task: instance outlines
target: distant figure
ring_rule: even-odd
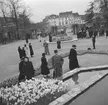
[[[106,39],[108,36],[108,29],[106,32]]]
[[[30,80],[28,79],[33,79],[31,78],[35,76],[34,75],[35,71],[33,65],[31,61],[30,62],[28,57],[25,57],[24,60],[24,64],[23,68],[24,70],[24,74],[26,77],[26,79]]]
[[[70,50],[69,57],[69,68],[70,70],[74,70],[75,68],[79,68],[78,60],[77,57],[77,53],[75,49],[76,49],[76,45],[72,45],[72,49]],[[76,85],[77,83],[78,85],[78,74],[75,74],[72,78]]]
[[[58,56],[58,51],[56,50],[54,50],[55,55],[52,57],[52,67],[54,68],[53,77],[54,78],[60,77],[62,74],[62,68],[64,61],[64,60],[59,54]]]
[[[47,61],[45,55],[45,53],[42,54],[41,63],[41,73],[44,77],[48,77],[49,72],[50,74]]]
[[[52,37],[50,33],[49,36],[49,42],[52,42]]]
[[[88,40],[89,36],[89,33],[87,29],[86,33],[86,37]]]
[[[46,55],[50,55],[48,43],[44,40],[43,46],[44,46],[45,53]]]
[[[59,39],[57,42],[57,48],[60,49],[61,49],[61,41]]]
[[[40,43],[41,41],[41,35],[39,33],[38,37]]]
[[[32,58],[34,54],[34,53],[31,43],[29,43],[30,54]]]
[[[20,46],[19,45],[18,50],[20,59],[21,59],[23,55],[22,54],[22,50]]]
[[[23,66],[24,64],[24,58],[21,58],[21,62],[19,64],[19,73],[18,82],[20,82],[24,80],[25,78]]]
[[[92,37],[93,49],[97,49],[95,47],[96,38],[97,37],[93,35]]]

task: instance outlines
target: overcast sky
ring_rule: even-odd
[[[59,12],[64,12],[69,11],[78,12],[80,14],[84,14],[86,9],[87,9],[88,5],[91,0],[24,0],[26,4],[30,7],[33,15],[32,15],[31,19],[33,22],[37,22],[42,21],[42,20],[46,15],[57,14],[58,16]]]

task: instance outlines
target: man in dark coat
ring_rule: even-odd
[[[29,43],[30,54],[32,58],[34,54],[33,49],[31,43]]]
[[[59,39],[57,42],[57,49],[61,49],[61,41]]]
[[[72,70],[79,67],[78,61],[77,58],[77,53],[75,49],[76,49],[76,45],[71,46],[74,47],[70,50],[69,57],[69,69]]]
[[[28,79],[32,79],[33,76],[34,78],[34,71],[35,73],[33,65],[31,61],[30,62],[28,57],[25,57],[24,60],[24,64],[23,68],[24,70],[24,74],[26,77],[26,79],[30,80]]]
[[[22,50],[20,46],[19,45],[18,49],[20,60],[22,57]]]
[[[79,68],[79,66],[77,58],[77,53],[75,49],[76,49],[76,45],[72,45],[72,49],[70,50],[69,57],[69,69],[72,70],[76,68]],[[76,85],[77,83],[78,85],[78,74],[75,74],[72,78]]]
[[[93,49],[95,49],[95,48],[96,36],[94,34],[92,37]]]
[[[25,79],[24,71],[23,67],[24,63],[24,58],[21,58],[21,62],[19,64],[19,74],[18,81],[20,82]]]

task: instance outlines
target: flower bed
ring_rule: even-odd
[[[47,105],[54,100],[62,95],[66,92],[66,83],[65,85],[62,81],[58,80],[48,79],[43,79],[45,78],[39,79],[33,78],[33,79],[28,81],[27,79],[25,82],[21,82],[19,85],[17,84],[11,87],[1,88],[0,91],[0,105],[35,105],[33,104],[38,105]]]

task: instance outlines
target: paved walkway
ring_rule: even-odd
[[[103,79],[103,80],[99,82],[94,86],[87,91],[72,102],[68,105],[108,105],[108,75],[107,77]]]

